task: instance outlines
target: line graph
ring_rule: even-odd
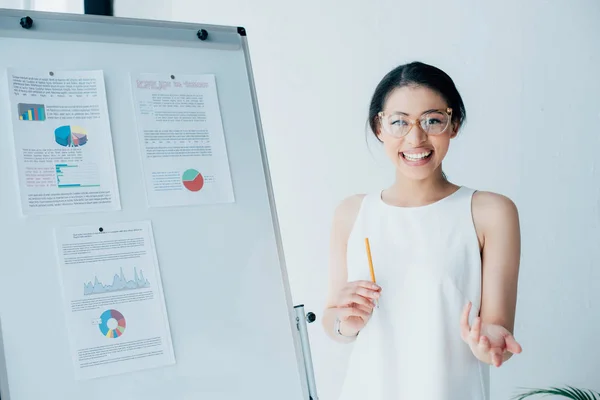
[[[142,269],[138,275],[137,268],[133,268],[133,277],[130,281],[126,279],[122,266],[120,269],[120,274],[115,274],[113,278],[112,284],[106,284],[106,285],[95,276],[93,282],[91,281],[84,283],[84,296],[107,293],[110,292],[134,290],[138,289],[149,288],[151,283],[144,277]]]

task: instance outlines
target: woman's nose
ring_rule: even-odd
[[[419,124],[415,124],[412,128],[407,135],[405,139],[411,146],[416,147],[427,141],[427,134],[423,130]]]

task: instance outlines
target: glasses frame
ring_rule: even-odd
[[[410,122],[410,126],[406,133],[402,135],[395,135],[388,131],[385,127],[386,125],[382,122],[385,115],[383,111],[378,112],[378,117],[380,125],[385,132],[389,135],[393,137],[400,138],[405,137],[411,131],[414,126],[418,124],[420,129],[428,135],[432,135],[425,131],[422,127],[420,123],[422,117],[427,114],[434,112],[439,112],[447,114],[448,118],[448,123],[446,127],[440,132],[433,135],[433,136],[437,136],[443,134],[448,128],[452,123],[452,108],[449,107],[444,110],[431,110],[426,112],[422,114],[416,119],[406,119]]]

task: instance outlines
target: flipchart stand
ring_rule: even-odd
[[[310,323],[314,322],[316,318],[315,314],[311,312],[305,313],[303,303],[294,307],[296,314],[296,326],[299,333],[301,342],[307,383],[308,385],[310,400],[318,400],[311,353],[310,344],[307,328],[307,322]]]

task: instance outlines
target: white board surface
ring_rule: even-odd
[[[299,346],[257,108],[245,34],[240,35],[236,27],[208,26],[61,14],[0,10],[0,279],[0,315],[6,379],[0,380],[2,400],[37,400],[43,398],[67,400],[119,398],[128,400],[199,399],[230,400],[246,398],[299,400],[307,398]],[[175,356],[175,365],[91,379],[76,380],[73,370],[57,264],[54,228],[67,226],[104,225],[143,221],[151,222]],[[49,215],[21,216],[6,76],[6,68],[61,70],[102,70],[104,75],[121,206],[120,211]],[[178,207],[148,208],[130,82],[131,73],[210,74],[215,75],[235,202]],[[35,21],[32,29],[22,29],[18,20],[28,14]],[[200,41],[195,33],[202,27],[210,34],[207,41]]]

